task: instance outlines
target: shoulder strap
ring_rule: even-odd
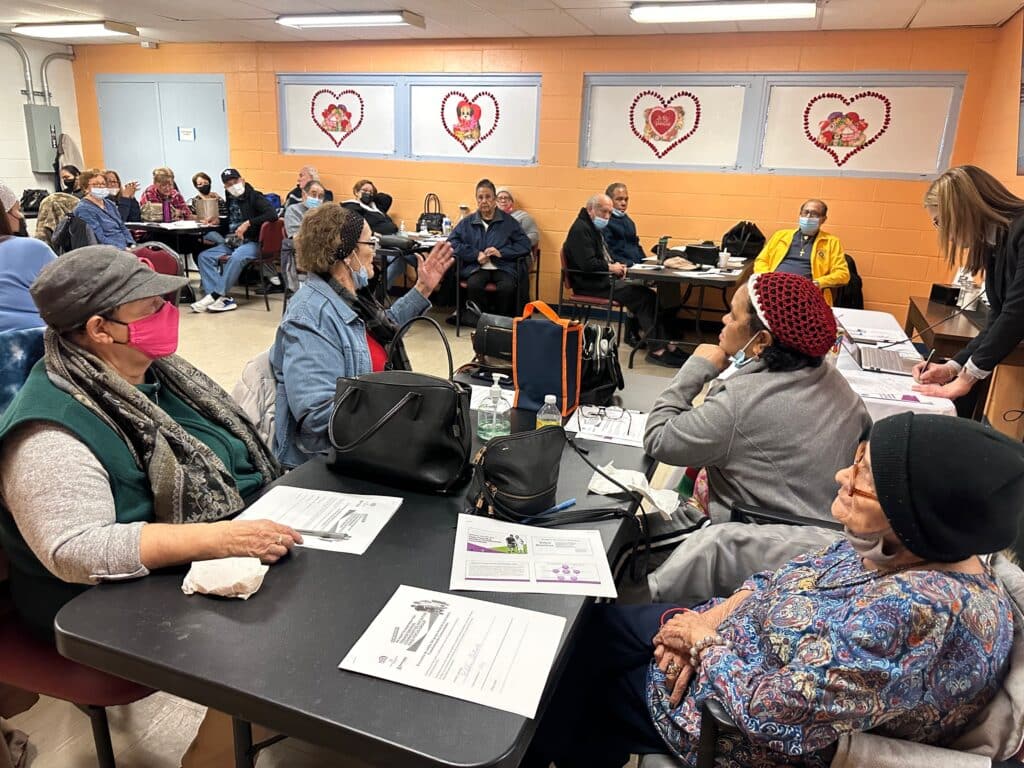
[[[444,345],[447,357],[448,365],[448,379],[452,382],[454,375],[454,369],[452,352],[447,338],[443,330],[435,320],[425,315],[421,315],[408,320],[399,330],[392,341],[388,346],[386,359],[390,362],[394,350],[401,343],[402,339],[409,328],[416,322],[427,322],[435,328],[439,335]]]

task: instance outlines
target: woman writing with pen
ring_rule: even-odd
[[[952,266],[962,264],[973,276],[984,270],[986,293],[991,309],[987,326],[960,352],[945,364],[922,362],[915,366],[914,375],[918,382],[913,389],[927,395],[955,399],[966,395],[1024,340],[1024,200],[1017,197],[989,173],[974,166],[967,165],[949,169],[932,182],[923,202],[939,233],[940,252]]]

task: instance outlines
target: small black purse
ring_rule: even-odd
[[[444,216],[439,198],[435,193],[428,193],[425,198],[424,203],[424,210],[418,218],[416,227],[417,231],[421,231],[425,230],[432,233],[441,233],[443,229]]]
[[[473,513],[515,522],[522,522],[555,506],[560,463],[566,440],[565,431],[560,427],[551,426],[493,438],[479,450],[473,460],[473,474],[467,496]]]
[[[430,323],[442,338],[448,358],[448,378],[399,370],[386,370],[350,378],[339,378],[328,433],[332,448],[328,466],[340,473],[422,492],[450,493],[464,482],[468,470],[472,441],[470,422],[470,387],[453,380],[453,361],[450,347],[442,329],[432,318],[420,316],[402,326],[389,346],[387,360],[410,326],[417,321]]]
[[[512,362],[513,318],[494,314],[484,313],[479,316],[476,328],[472,335],[472,342],[475,355],[475,362],[488,369],[512,371]]]

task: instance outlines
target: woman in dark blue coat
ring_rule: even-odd
[[[459,222],[448,238],[459,264],[459,278],[467,281],[467,298],[483,311],[509,316],[516,314],[517,287],[522,276],[524,259],[529,256],[531,249],[530,241],[520,225],[512,216],[505,214],[497,208],[495,184],[485,178],[476,185],[477,211]],[[485,288],[489,282],[495,284],[495,291],[489,294]]]

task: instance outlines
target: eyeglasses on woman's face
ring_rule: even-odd
[[[850,478],[848,490],[848,496],[852,497],[858,496],[872,500],[878,501],[878,496],[872,492],[857,487],[857,477],[860,469],[865,459],[867,450],[867,442],[860,444],[855,455],[855,459],[850,469]]]
[[[370,247],[375,250],[379,247],[380,240],[378,236],[374,236],[367,240],[363,240],[355,241],[359,244],[366,245]]]

